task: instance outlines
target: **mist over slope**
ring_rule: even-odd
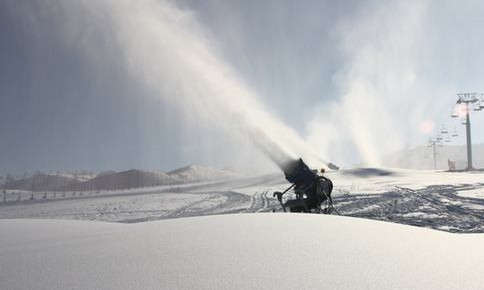
[[[196,165],[191,165],[184,167],[168,172],[169,175],[179,179],[180,181],[187,182],[205,181],[214,180],[230,179],[239,177],[243,176],[242,174],[234,171],[228,170],[223,170],[207,167]]]
[[[410,148],[406,148],[385,156],[383,165],[389,167],[394,167],[412,169],[434,169],[433,148],[426,146],[418,146]],[[467,153],[465,145],[445,145],[442,147],[436,147],[436,169],[449,169],[448,164],[448,160],[456,163],[456,169],[462,169],[466,168],[467,162]],[[473,164],[475,168],[484,168],[484,143],[479,144],[475,144],[472,146],[473,158]]]

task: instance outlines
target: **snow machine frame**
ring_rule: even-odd
[[[292,185],[282,192],[277,191],[273,193],[273,196],[277,198],[284,212],[287,212],[287,207],[291,213],[292,212],[321,213],[329,214],[336,210],[334,209],[331,194],[333,187],[332,181],[330,179],[318,174],[307,166],[301,158],[287,163],[283,168],[286,178]],[[296,198],[283,202],[282,198],[284,194],[290,191],[292,188]]]

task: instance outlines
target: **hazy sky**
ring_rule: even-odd
[[[174,31],[162,35],[181,38],[192,31],[222,67],[232,69],[238,83],[254,92],[265,110],[276,119],[295,131],[327,160],[347,166],[361,162],[378,163],[380,155],[405,146],[424,145],[429,137],[418,130],[423,122],[435,122],[436,132],[443,123],[462,132],[462,125],[449,119],[458,91],[484,92],[484,3],[478,0],[388,1],[250,1],[207,0],[149,1],[150,5],[167,14],[156,15],[156,10],[151,11],[168,30],[182,28],[182,35]],[[0,8],[0,172],[10,172],[89,169],[98,170],[139,168],[168,170],[191,163],[219,166],[267,167],[267,159],[242,137],[229,134],[218,126],[228,121],[221,118],[207,123],[200,120],[200,112],[192,115],[193,106],[184,102],[198,101],[197,110],[210,106],[210,98],[205,98],[203,88],[182,103],[177,101],[178,96],[151,89],[133,71],[144,74],[142,67],[151,65],[159,67],[158,85],[162,87],[184,82],[184,73],[168,56],[184,51],[167,40],[156,42],[165,51],[159,55],[156,48],[144,51],[142,64],[125,64],[140,61],[124,50],[153,45],[149,41],[129,36],[130,30],[118,24],[125,20],[122,12],[110,12],[118,4],[97,5],[92,1],[28,1],[2,0]],[[474,142],[484,142],[484,112],[473,116]],[[146,19],[142,8],[138,14],[129,15],[130,19]],[[137,25],[151,25],[149,21],[138,21]],[[464,144],[463,136],[453,144]],[[123,1],[125,7],[129,7],[129,1]],[[127,43],[131,39],[137,39],[136,43]],[[151,74],[158,70],[146,69]]]

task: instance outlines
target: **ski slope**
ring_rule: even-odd
[[[133,224],[107,223],[87,221],[52,220],[0,220],[0,279],[3,289],[21,290],[62,289],[188,289],[280,289],[370,289],[374,290],[401,289],[484,289],[484,234],[453,234],[421,228],[348,217],[298,214],[267,213],[262,214],[243,214],[175,219]]]
[[[271,213],[280,207],[271,193],[289,186],[280,173],[221,181],[123,190],[58,194],[37,192],[33,200],[16,201],[12,196],[0,205],[0,289],[292,289],[483,289],[484,281],[484,193],[483,173],[456,173],[376,168],[356,168],[327,174],[335,183],[334,197],[336,209],[344,216]],[[30,192],[20,193],[29,196]]]
[[[37,192],[33,194],[34,199],[30,200],[31,193],[24,191],[13,191],[6,196],[7,202],[0,203],[0,218],[23,218],[92,220],[130,223],[175,218],[219,214],[268,212],[281,210],[279,203],[272,195],[275,190],[283,191],[289,185],[282,175],[278,173],[220,181],[192,183],[188,184],[120,190],[102,191]],[[342,215],[372,219],[426,227],[450,232],[473,233],[484,233],[484,172],[466,173],[453,173],[438,171],[427,171],[375,168],[358,168],[333,172],[328,172],[327,176],[332,179],[335,186],[333,193],[336,208]]]

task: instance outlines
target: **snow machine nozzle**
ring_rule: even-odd
[[[298,160],[294,160],[289,162],[282,168],[285,175],[286,180],[287,180],[291,183],[300,185],[313,183],[317,177],[316,173],[309,168],[300,157]]]
[[[321,174],[318,174],[316,170],[311,170],[300,157],[299,159],[286,162],[281,168],[285,175],[286,180],[293,184],[283,192],[274,192],[273,196],[277,198],[285,212],[287,207],[292,212],[307,212],[330,213],[333,209],[331,195],[333,187],[332,181]],[[296,198],[283,203],[282,198],[283,195],[293,188]],[[326,202],[325,209],[321,208],[322,202]]]

